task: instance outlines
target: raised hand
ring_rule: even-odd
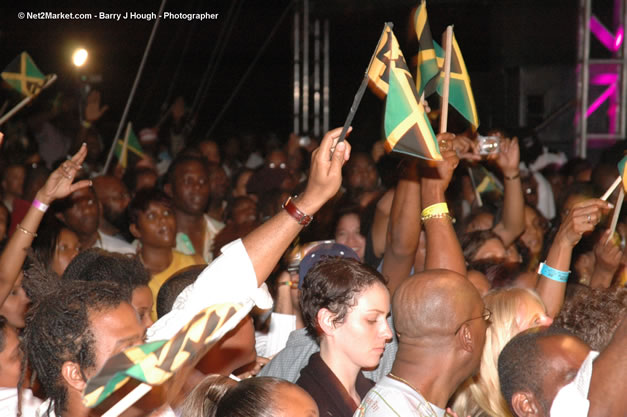
[[[452,178],[453,174],[459,163],[459,158],[453,144],[455,139],[455,134],[445,132],[437,135],[438,141],[440,145],[440,149],[443,161],[427,161],[428,166],[423,166],[421,172],[421,177],[423,186],[428,187],[437,187],[442,191],[446,190]]]
[[[599,199],[589,199],[575,204],[563,221],[557,234],[556,239],[561,239],[574,247],[580,240],[583,234],[593,230],[599,222],[604,211],[608,211],[613,207],[612,204]]]
[[[92,90],[87,97],[87,103],[85,109],[84,117],[87,122],[94,122],[100,119],[103,114],[108,110],[109,105],[101,106],[101,95],[100,91],[96,90]]]
[[[590,285],[592,287],[597,287],[606,288],[610,286],[613,278],[621,262],[623,255],[619,245],[612,239],[608,239],[610,235],[610,231],[608,228],[594,246],[595,262],[594,270]]]
[[[514,137],[513,139],[501,138],[499,148],[499,152],[495,154],[496,163],[506,177],[512,177],[518,174],[519,172],[520,152],[518,142],[518,138]]]
[[[91,180],[83,180],[73,184],[74,179],[84,160],[87,155],[87,147],[84,143],[77,153],[71,159],[64,162],[54,171],[51,173],[43,187],[37,193],[37,199],[45,204],[49,204],[54,200],[63,198],[77,190],[91,185]]]
[[[346,140],[342,142],[338,142],[342,128],[337,128],[328,132],[321,141],[320,147],[313,151],[311,161],[310,176],[305,190],[302,196],[302,201],[310,206],[316,211],[337,193],[342,183],[342,166],[350,157],[351,146]],[[348,132],[352,131],[351,127]]]
[[[477,161],[481,159],[481,154],[479,156],[477,144],[469,138],[463,135],[453,135],[452,138],[447,134],[438,134],[438,141],[441,152],[447,151],[451,149],[455,151],[460,159],[464,159],[472,161]]]

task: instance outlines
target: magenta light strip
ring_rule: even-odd
[[[588,108],[586,113],[586,117],[588,117],[598,109],[602,103],[606,101],[610,96],[611,94],[615,92],[617,87],[617,83],[614,83],[607,88]]]
[[[599,74],[592,77],[590,82],[594,85],[609,85],[617,82],[618,80],[618,74],[612,73],[601,73],[603,74]]]
[[[593,14],[590,19],[590,30],[608,50],[615,52],[620,48],[624,39],[624,29],[620,26],[615,37]]]

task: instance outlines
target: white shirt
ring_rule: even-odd
[[[270,319],[270,324],[268,332],[263,332],[255,331],[255,337],[256,343],[255,345],[257,353],[260,357],[270,358],[277,354],[280,351],[285,348],[290,333],[296,329],[296,317],[295,315],[272,312]]]
[[[0,417],[13,417],[17,416],[18,406],[18,395],[17,388],[6,388],[2,387],[0,390]],[[22,389],[22,399],[21,408],[23,417],[35,417],[38,408],[42,402],[41,400],[33,396],[31,389]]]
[[[240,238],[222,248],[222,255],[217,258],[202,271],[195,282],[183,290],[176,299],[170,312],[161,318],[150,327],[147,332],[147,341],[166,340],[171,338],[198,313],[206,308],[217,304],[229,302],[242,304],[244,308],[238,312],[247,313],[255,305],[262,309],[271,309],[273,302],[265,284],[258,288],[255,270]]]
[[[550,417],[586,417],[590,406],[588,396],[593,367],[593,362],[600,353],[596,351],[591,351],[585,359],[573,381],[561,388],[554,399],[550,411]]]
[[[99,229],[98,233],[99,237],[93,247],[103,249],[110,252],[114,252],[124,254],[136,254],[136,249],[131,244],[126,242],[122,240],[109,235],[102,233]]]
[[[408,385],[402,382],[386,376],[379,381],[368,393],[363,399],[359,407],[352,417],[388,417],[392,416],[409,417],[444,417],[446,411],[428,402],[424,397]]]

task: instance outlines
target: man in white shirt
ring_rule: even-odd
[[[111,252],[115,252],[125,254],[135,254],[135,248],[130,244],[122,240],[103,233],[99,230],[100,222],[100,207],[95,192],[92,187],[88,187],[75,191],[65,199],[55,202],[55,209],[58,210],[58,216],[68,227],[76,233],[79,239],[82,249],[94,247],[100,248]]]

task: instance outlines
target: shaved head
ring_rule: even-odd
[[[483,312],[484,306],[480,295],[473,285],[463,276],[455,272],[447,270],[430,270],[415,275],[404,281],[394,294],[392,305],[395,328],[400,337],[418,338],[448,335],[453,334],[461,323],[473,316]]]

